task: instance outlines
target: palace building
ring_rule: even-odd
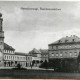
[[[49,59],[62,58],[74,58],[78,57],[80,50],[80,38],[77,36],[73,35],[72,37],[72,34],[69,38],[68,36],[62,38],[59,40],[48,45],[49,47]]]
[[[30,67],[32,62],[32,56],[26,53],[16,52],[15,53],[15,49],[11,46],[5,43],[4,42],[4,33],[2,24],[3,20],[2,18],[2,14],[0,12],[0,67],[14,67],[18,65],[16,64],[21,64],[22,67]]]
[[[62,38],[48,45],[49,49],[48,48],[49,54],[49,62],[52,62],[53,64],[54,69],[56,70],[57,69],[62,70],[65,71],[63,70],[70,71],[72,68],[72,71],[76,71],[76,70],[78,66],[77,67],[78,63],[78,59],[79,61],[78,57],[80,54],[80,38],[78,36],[72,35],[70,37],[68,36]]]

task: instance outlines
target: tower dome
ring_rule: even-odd
[[[0,13],[0,17],[2,17],[2,13]]]

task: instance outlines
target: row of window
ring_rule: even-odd
[[[32,54],[33,57],[41,57],[41,54]]]
[[[4,65],[7,67],[13,66],[17,66],[15,65],[18,64],[18,63],[22,65],[21,66],[27,67],[25,66],[30,66],[30,63],[28,62],[18,62],[15,64],[15,62],[11,62],[7,61],[3,63],[5,64]]]
[[[66,56],[77,56],[77,52],[72,53],[71,51],[69,54],[66,52],[64,54],[60,53],[61,54],[55,53],[57,54],[53,53],[52,52],[52,56],[54,56],[58,57],[58,56],[62,57],[63,55]]]
[[[24,61],[32,59],[30,58],[32,57],[21,56],[17,56],[9,55],[5,55],[4,58],[6,60],[13,60]]]
[[[4,53],[12,53],[13,55],[14,51],[8,50],[4,50]]]
[[[44,54],[40,55],[42,54],[36,55],[38,54],[34,54],[31,56],[36,57],[48,57],[48,55]]]
[[[51,46],[48,48],[53,49],[65,49],[76,48],[80,48],[80,45],[65,45],[61,46]]]
[[[42,57],[48,57],[48,55],[42,55]]]
[[[26,57],[26,60],[32,60],[32,57]]]
[[[64,41],[65,43],[68,42],[76,42],[75,38],[74,40],[73,38],[71,41],[67,39]],[[61,40],[59,40],[58,43],[62,43],[63,41]]]

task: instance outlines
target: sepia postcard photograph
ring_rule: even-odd
[[[45,79],[70,79],[80,79],[80,1],[0,1],[0,79]]]

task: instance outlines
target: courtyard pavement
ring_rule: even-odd
[[[34,67],[30,68],[32,67],[27,67],[27,69],[31,69],[40,70],[50,70],[54,71],[54,69],[45,69],[37,67]]]
[[[24,67],[27,69],[39,70],[49,70],[54,71],[54,69],[45,69],[37,67],[31,67],[33,68],[29,67]],[[0,69],[12,69],[12,67],[0,67]]]

